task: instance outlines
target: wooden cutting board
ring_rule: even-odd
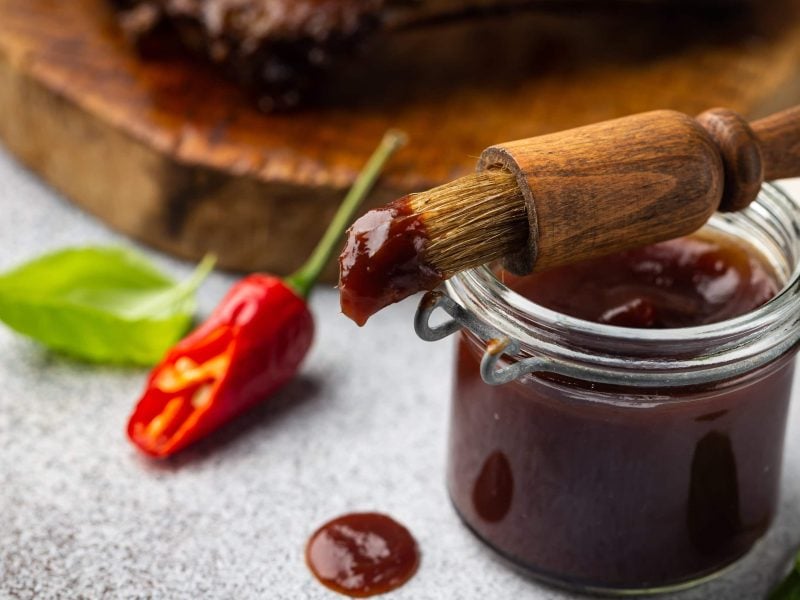
[[[655,10],[651,5],[598,9],[555,9],[507,19],[495,18],[387,33],[372,40],[366,52],[331,75],[313,106],[290,114],[266,115],[255,110],[252,99],[205,66],[180,55],[141,62],[115,26],[105,0],[0,0],[0,137],[11,151],[69,198],[115,228],[176,255],[195,258],[211,250],[226,268],[290,272],[308,254],[345,190],[385,129],[399,126],[412,140],[391,164],[372,199],[373,205],[410,191],[426,188],[470,172],[481,149],[491,144],[654,108],[674,108],[694,114],[714,105],[726,105],[754,118],[800,101],[800,1],[758,3],[753,9],[730,13]]]

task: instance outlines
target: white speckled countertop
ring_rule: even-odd
[[[260,410],[174,459],[157,464],[138,455],[123,435],[126,419],[143,385],[147,370],[93,367],[56,356],[0,326],[0,598],[207,598],[342,599],[315,582],[304,565],[303,548],[308,535],[324,521],[347,511],[374,510],[389,513],[411,528],[424,554],[418,575],[386,599],[563,599],[575,596],[540,585],[507,568],[460,524],[448,501],[443,481],[452,344],[419,342],[412,330],[413,299],[384,311],[361,331],[339,313],[335,290],[319,288],[311,300],[318,327],[315,345],[298,378]],[[0,271],[52,248],[87,243],[131,243],[64,201],[0,150]],[[795,397],[789,430],[782,501],[778,518],[768,536],[725,577],[670,599],[759,599],[785,569],[792,549],[800,545],[800,405]],[[234,278],[215,273],[201,289],[200,312],[207,315]],[[191,267],[148,251],[166,270],[183,277]],[[788,189],[800,194],[800,181],[789,182]]]

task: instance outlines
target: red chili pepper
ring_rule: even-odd
[[[169,456],[205,436],[254,406],[261,403],[293,377],[312,343],[314,322],[305,302],[316,280],[329,259],[343,232],[390,156],[404,142],[404,135],[389,131],[385,136],[338,210],[325,234],[307,263],[287,279],[256,273],[235,284],[205,322],[170,350],[148,379],[144,393],[129,420],[127,431],[130,440],[145,453],[157,457]]]

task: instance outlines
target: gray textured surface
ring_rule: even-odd
[[[122,433],[147,371],[90,367],[49,353],[0,327],[0,596],[15,598],[338,598],[313,581],[303,562],[303,545],[310,531],[327,519],[352,510],[383,510],[406,524],[417,537],[424,555],[420,571],[405,587],[387,597],[395,599],[484,598],[556,599],[573,597],[527,580],[504,566],[460,525],[446,499],[443,477],[451,347],[449,343],[424,344],[411,331],[413,301],[388,309],[361,331],[338,313],[336,292],[318,288],[312,302],[318,325],[317,340],[299,378],[263,409],[173,460],[155,464],[137,455]],[[0,151],[0,271],[51,248],[84,243],[128,242],[60,199]],[[758,548],[721,580],[673,598],[759,599],[786,565],[791,548],[800,545],[800,409],[795,401],[788,436],[782,504],[775,527]],[[201,312],[208,313],[233,279],[216,273],[201,290]],[[190,267],[150,252],[163,267],[178,276],[186,275]],[[800,181],[789,187],[800,194]]]

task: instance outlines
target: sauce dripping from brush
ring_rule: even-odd
[[[348,232],[345,247],[339,259],[340,271],[339,287],[341,307],[344,314],[361,326],[375,313],[386,306],[422,290],[431,289],[442,281],[442,274],[424,261],[423,253],[428,236],[424,222],[409,204],[409,197],[405,196],[381,208],[372,210],[355,221]]]
[[[377,513],[352,513],[335,519],[325,524],[312,535],[308,542],[306,550],[306,561],[312,572],[323,585],[337,592],[353,597],[365,597],[387,592],[401,586],[412,577],[418,568],[420,556],[416,542],[407,529],[390,517]]]

